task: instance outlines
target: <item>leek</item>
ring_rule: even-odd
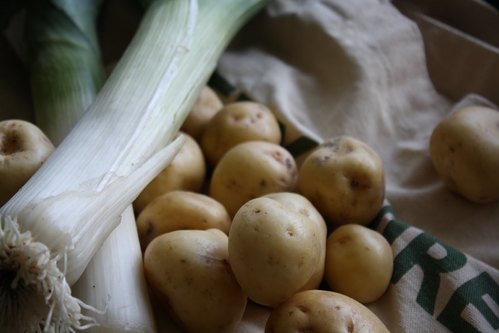
[[[29,11],[27,29],[31,58],[31,71],[32,91],[35,98],[35,111],[38,124],[57,145],[67,134],[94,99],[97,92],[104,82],[104,68],[102,64],[96,29],[96,21],[102,0],[37,1]],[[142,265],[142,255],[133,211],[130,206],[123,214],[120,225],[113,231],[93,258],[76,284],[72,286],[73,294],[87,304],[106,311],[94,315],[96,325],[89,328],[88,332],[155,332],[155,324]]]
[[[221,53],[234,34],[251,16],[265,4],[265,0],[166,0],[155,0],[148,8],[137,32],[123,56],[89,108],[47,161],[15,196],[0,209],[0,266],[3,274],[0,283],[1,293],[9,296],[2,298],[0,306],[0,326],[10,332],[41,331],[66,332],[85,327],[87,317],[81,315],[82,302],[72,296],[69,286],[78,279],[92,257],[119,222],[120,215],[139,193],[171,160],[183,142],[182,137],[175,139],[179,128],[214,68]]]

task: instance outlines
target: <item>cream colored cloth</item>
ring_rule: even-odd
[[[266,10],[244,29],[221,59],[218,70],[224,78],[251,98],[265,103],[272,107],[286,128],[286,144],[302,136],[319,142],[333,136],[346,134],[360,138],[375,148],[380,153],[386,168],[387,198],[391,208],[376,227],[388,237],[395,227],[410,227],[393,240],[392,247],[397,258],[394,279],[388,291],[380,301],[369,305],[393,332],[493,332],[499,330],[499,244],[499,204],[475,205],[446,190],[430,163],[428,141],[433,127],[459,102],[446,99],[435,91],[427,73],[423,41],[417,26],[394,8],[390,1],[372,0],[308,0],[274,0]],[[262,332],[269,311],[251,305],[239,332]],[[478,97],[471,96],[462,103],[476,101],[489,104]]]

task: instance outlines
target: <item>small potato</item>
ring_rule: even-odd
[[[187,229],[196,229],[203,230],[215,228],[220,230],[227,234],[230,227],[231,219],[224,207],[218,202],[212,198],[203,194],[187,191],[176,190],[168,192],[156,198],[147,205],[141,212],[137,218],[137,224],[138,232],[141,243],[144,248],[156,237],[162,234],[176,230]]]
[[[171,163],[156,177],[149,183],[134,201],[133,206],[136,214],[140,213],[145,207],[149,203],[155,198],[170,191],[177,190],[181,190],[197,192],[202,189],[206,175],[206,165],[203,154],[200,147],[194,139],[188,135],[184,134],[186,139],[184,144]]]
[[[284,148],[276,144],[260,141],[251,141],[236,145],[225,154],[214,170],[210,183],[209,194],[218,201],[222,203],[232,218],[243,204],[249,200],[268,193],[293,191],[297,181],[297,169],[293,156]]]
[[[326,253],[325,279],[331,289],[345,295],[349,296],[362,303],[369,303],[375,301],[383,295],[388,287],[393,270],[393,254],[390,246],[386,239],[379,233],[364,226],[351,224],[341,226],[332,232],[327,240]]]
[[[200,332],[204,333],[219,332],[233,332],[236,326],[241,320],[248,300],[234,277],[229,266],[227,248],[227,235],[217,229],[209,230],[179,230],[164,234],[154,239],[148,246],[144,255],[144,265],[146,278],[153,291],[162,299],[172,315],[187,332]]]
[[[389,331],[380,319],[370,310],[362,304],[347,296],[334,292],[322,290],[310,290],[297,293],[283,304],[273,310],[267,321],[265,329],[265,333],[309,332],[319,333],[389,333]]]
[[[381,208],[384,200],[385,188],[383,163],[377,153],[365,143],[354,138],[346,136],[331,138],[320,145],[305,159],[300,167],[298,185],[299,192],[309,199],[331,226],[335,226],[352,223],[366,225],[374,218]]]
[[[223,155],[231,148],[240,143],[250,141],[262,141],[279,144],[281,139],[281,132],[277,120],[274,115],[265,105],[254,102],[236,102],[227,105],[214,116],[207,125],[201,139],[201,146],[207,160],[210,165],[215,166]]]
[[[299,209],[290,208],[288,204],[266,197],[261,197],[249,201],[239,209],[233,219],[229,235],[229,260],[236,279],[250,299],[259,304],[272,307],[276,306],[290,297],[298,291],[307,288],[316,288],[321,281],[317,277],[317,272],[322,272],[324,265],[326,231],[325,224],[308,216]],[[312,212],[313,208],[305,204],[305,210]],[[299,205],[304,202],[295,198],[294,202]]]
[[[0,122],[0,206],[7,202],[28,180],[40,167],[51,154],[54,151],[55,147],[43,132],[35,125],[29,122],[21,120],[14,119],[12,120],[5,120]]]
[[[185,120],[181,128],[182,131],[188,134],[196,140],[200,140],[202,134],[206,126],[212,118],[219,110],[223,108],[223,103],[214,90],[208,86],[204,86],[191,111]]]
[[[433,131],[430,140],[430,153],[432,162],[436,170],[450,190],[461,195],[471,201],[477,203],[489,203],[499,200],[499,110],[478,106],[470,106],[458,110],[450,114],[439,123]]]

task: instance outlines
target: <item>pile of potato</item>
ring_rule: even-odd
[[[211,88],[205,87],[181,129],[186,137],[185,144],[170,165],[149,184],[134,202],[139,237],[143,251],[146,278],[155,295],[165,304],[170,316],[189,332],[232,332],[241,320],[249,301],[271,309],[265,330],[271,332],[313,331],[318,332],[387,332],[386,326],[364,305],[377,300],[387,291],[393,268],[393,253],[383,236],[365,226],[379,213],[385,197],[385,184],[383,164],[377,153],[365,143],[348,136],[330,138],[312,150],[299,162],[281,145],[282,135],[277,119],[265,105],[253,102],[232,102],[224,104]],[[433,130],[429,143],[429,154],[436,171],[450,190],[474,203],[484,204],[499,201],[499,111],[487,107],[471,106],[450,112]],[[52,151],[54,146],[45,147],[35,154],[31,164],[26,164],[23,179],[11,177],[9,166],[28,161],[25,156],[37,140],[48,141],[38,129],[25,122],[2,121],[0,125],[1,174],[0,201],[6,201],[29,178]],[[12,133],[14,126],[21,126],[26,152],[11,154],[12,147],[20,141]]]
[[[298,329],[322,328],[325,333],[337,327],[353,333],[367,328],[377,332],[387,332],[385,326],[364,304],[377,300],[387,290],[393,267],[393,255],[388,242],[378,233],[365,226],[377,215],[383,203],[385,190],[383,164],[376,152],[366,144],[352,137],[339,137],[328,140],[312,151],[300,165],[281,144],[281,130],[273,113],[264,105],[248,101],[223,104],[214,91],[206,86],[181,130],[187,137],[186,143],[171,165],[153,180],[134,203],[140,240],[144,251],[144,262],[147,281],[154,292],[167,306],[170,316],[189,332],[232,332],[241,320],[249,300],[272,310],[266,328],[266,332],[287,332]]]

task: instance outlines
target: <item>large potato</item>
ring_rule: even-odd
[[[166,193],[156,198],[145,207],[137,217],[137,228],[141,244],[144,248],[156,237],[162,234],[176,230],[187,229],[196,229],[203,230],[215,228],[220,230],[227,234],[229,230],[231,219],[223,205],[212,198],[206,195],[189,191],[174,190]]]
[[[351,224],[341,226],[332,232],[327,239],[326,254],[325,279],[331,289],[345,295],[349,296],[362,303],[370,303],[381,297],[385,292],[389,285],[393,269],[393,254],[389,243],[381,234],[362,225]]]
[[[207,160],[210,165],[214,166],[229,149],[240,143],[248,141],[264,141],[279,144],[281,137],[280,129],[277,121],[274,115],[265,105],[255,102],[246,101],[228,104],[215,115],[206,126],[201,139],[201,146]]]
[[[499,111],[486,107],[473,106],[460,109],[444,118],[433,130],[430,140],[430,152],[433,165],[449,189],[476,203],[489,203],[499,199]]]
[[[376,152],[369,146],[363,142],[351,137],[343,136],[333,138],[322,143],[305,159],[300,167],[298,185],[299,191],[310,200],[323,216],[327,222],[333,226],[353,223],[366,225],[376,216],[383,204],[385,191],[384,170],[382,161]]]
[[[326,248],[327,230],[326,224],[322,216],[307,198],[297,193],[287,192],[280,192],[264,195],[263,197],[278,201],[288,209],[300,214],[304,215],[309,218],[312,222],[316,223],[320,237],[321,244],[319,245],[323,248]],[[326,251],[322,251],[322,255],[319,260],[319,264],[315,272],[307,283],[302,289],[313,289],[318,287],[322,281],[324,276]]]
[[[347,296],[335,292],[320,290],[309,290],[297,293],[283,304],[273,310],[266,324],[265,333],[311,332],[318,333],[387,333],[389,332],[383,323],[375,314],[362,304]]]
[[[185,120],[181,128],[182,131],[190,135],[196,140],[200,140],[202,134],[206,126],[212,118],[219,110],[223,108],[223,103],[216,93],[208,86],[204,86],[191,111]]]
[[[227,248],[227,235],[217,229],[208,230],[182,230],[170,232],[157,237],[148,246],[144,255],[144,264],[147,281],[153,290],[168,307],[172,316],[188,332],[210,333],[215,332],[233,332],[236,326],[242,318],[246,305],[247,299],[233,275],[229,266]]]
[[[228,151],[220,161],[214,170],[210,183],[209,194],[225,206],[230,216],[233,216],[244,203],[252,199],[268,193],[293,191],[297,181],[297,169],[293,156],[284,148],[276,144],[260,141],[251,141],[239,144]]]
[[[185,142],[171,163],[157,176],[148,184],[135,200],[133,204],[134,209],[137,214],[149,203],[154,199],[159,196],[170,191],[177,190],[181,190],[197,192],[202,189],[206,175],[206,165],[202,151],[197,142],[190,136],[184,133],[185,137]]]
[[[233,219],[229,235],[229,258],[232,269],[237,280],[250,299],[259,304],[273,307],[284,301],[300,290],[307,288],[316,288],[319,282],[317,272],[323,272],[325,248],[326,230],[322,222],[316,221],[298,208],[290,208],[288,203],[266,197],[259,197],[248,202],[241,207]],[[305,202],[304,209],[312,213],[313,208]],[[294,200],[297,206],[302,205],[304,201]]]

